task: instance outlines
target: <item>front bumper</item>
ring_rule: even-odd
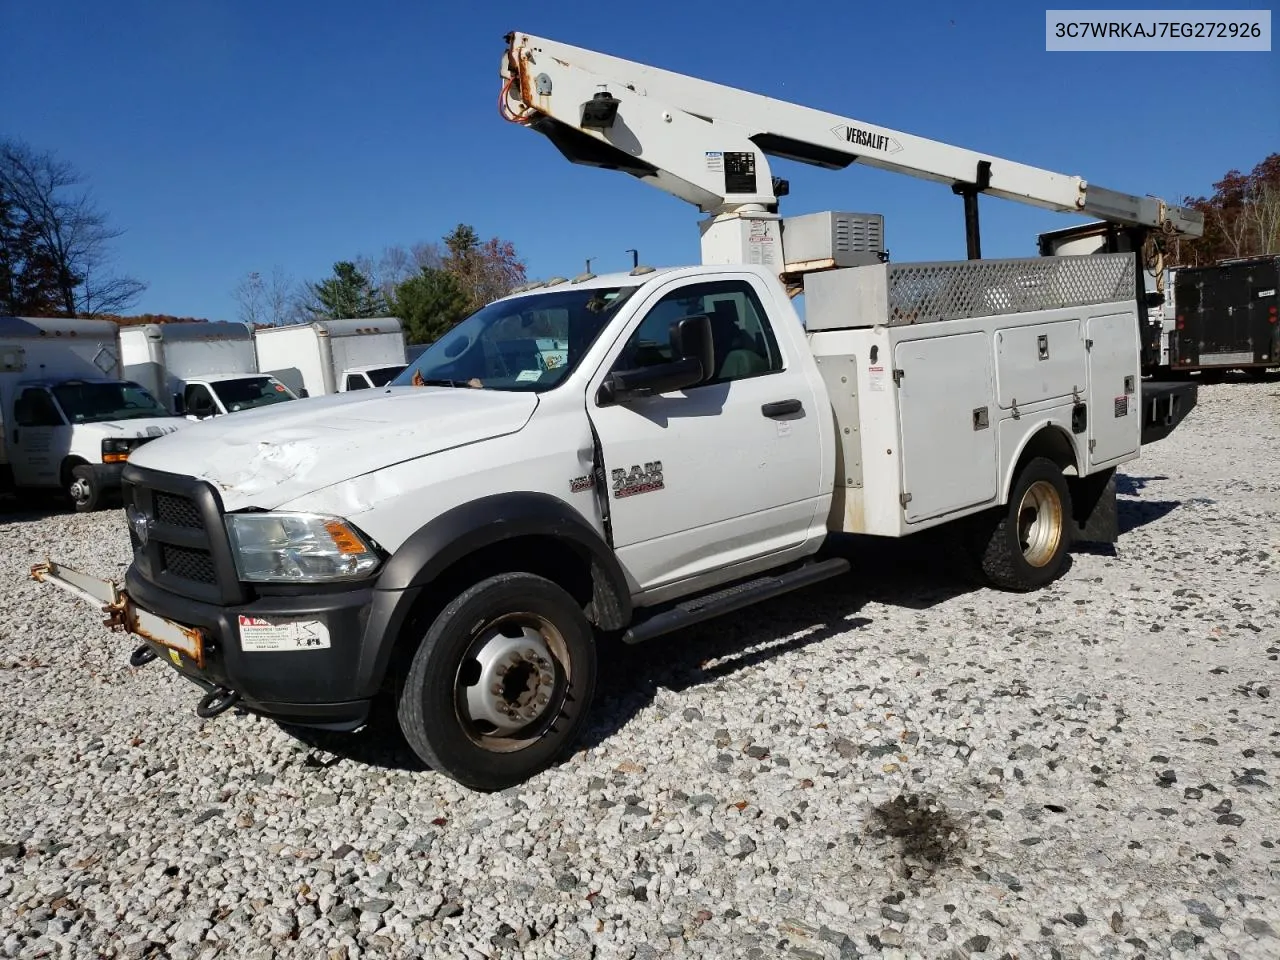
[[[123,588],[49,561],[32,568],[32,575],[102,607],[111,629],[136,636],[182,675],[208,692],[221,690],[238,696],[237,705],[262,716],[295,724],[352,731],[366,722],[372,697],[361,662],[364,636],[375,591],[370,587],[296,596],[261,597],[242,606],[217,606],[169,593],[135,576],[131,566]]]
[[[105,491],[115,491],[120,489],[125,462],[117,463],[102,463],[89,465],[93,476],[93,483],[98,490]]]

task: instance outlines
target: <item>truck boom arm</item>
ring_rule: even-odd
[[[950,185],[968,201],[981,193],[1052,210],[1093,216],[1121,225],[1197,237],[1203,233],[1203,216],[1197,211],[1092,185],[1078,177],[1057,173],[554,41],[517,32],[510,34],[501,69],[504,83],[499,104],[505,117],[542,132],[573,162],[625,171],[718,217],[738,211],[771,210],[786,190],[785,182],[771,176],[766,156],[780,157],[839,170],[855,162]]]

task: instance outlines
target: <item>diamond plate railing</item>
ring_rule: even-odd
[[[1124,253],[1017,259],[891,264],[887,267],[889,325],[898,325],[987,316],[1133,300],[1136,293],[1135,262],[1133,255]]]

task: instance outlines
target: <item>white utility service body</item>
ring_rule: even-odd
[[[297,394],[312,397],[383,386],[396,376],[407,364],[404,333],[399,319],[391,318],[318,320],[308,323],[258,329],[255,334],[258,369],[273,375]]]
[[[192,322],[122,326],[119,335],[124,376],[143,385],[172,411],[196,420],[225,414],[297,397],[275,378],[259,373],[252,327],[244,323],[222,322]]]
[[[122,378],[117,325],[109,321],[95,320],[0,317],[0,478],[21,491],[64,490],[80,510],[96,509],[104,493],[118,488],[121,470],[131,450],[187,424],[171,416],[145,389]]]

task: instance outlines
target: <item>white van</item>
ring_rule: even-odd
[[[15,488],[18,492],[63,491],[80,512],[101,507],[105,495],[119,489],[121,472],[131,452],[142,444],[187,425],[187,421],[173,416],[144,386],[122,379],[117,325],[108,321],[90,320],[0,317],[0,486]]]

